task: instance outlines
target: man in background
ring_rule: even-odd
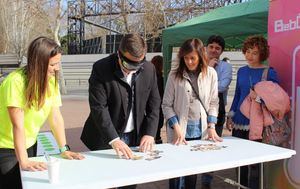
[[[231,83],[232,77],[232,65],[227,62],[227,61],[220,60],[220,57],[224,50],[225,46],[225,41],[222,36],[215,35],[213,35],[208,38],[207,43],[207,53],[209,61],[209,66],[214,67],[217,73],[218,79],[218,85],[219,107],[219,111],[217,123],[215,127],[217,133],[220,137],[222,136],[223,126],[225,122],[226,113],[225,108],[225,107],[227,103],[227,95],[230,83]],[[209,189],[211,184],[212,179],[213,177],[209,174],[203,174],[202,177],[202,189]]]

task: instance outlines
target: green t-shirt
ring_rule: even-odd
[[[55,86],[55,79],[54,77],[50,79],[49,87],[49,91],[55,91],[49,93],[52,95],[46,95],[45,102],[42,108],[38,111],[37,108],[30,107],[32,108],[25,107],[26,102],[25,97],[25,75],[23,69],[17,69],[17,70],[9,74],[5,80],[0,84],[0,148],[8,148],[12,149],[14,148],[12,124],[9,116],[7,107],[17,107],[23,109],[24,113],[24,123],[26,142],[26,148],[30,147],[36,143],[38,133],[40,129],[48,118],[51,108],[61,106],[61,98],[58,86]]]

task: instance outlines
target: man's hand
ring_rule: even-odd
[[[217,64],[218,63],[218,59],[216,58],[212,58],[211,60],[210,58],[208,65],[212,67],[215,67]]]
[[[128,145],[121,140],[119,139],[118,139],[113,142],[112,141],[112,146],[113,148],[116,152],[120,159],[121,157],[122,159],[122,155],[127,159],[131,159],[133,158],[133,154],[132,150],[128,147]]]
[[[139,151],[144,152],[151,151],[153,149],[154,141],[154,137],[153,137],[149,135],[144,135],[141,140],[139,148]]]
[[[20,162],[20,166],[22,170],[27,171],[40,171],[47,170],[47,166],[45,162],[30,161],[28,160],[24,162]]]
[[[85,158],[82,154],[70,151],[65,151],[60,154],[63,158],[71,160],[75,159],[77,160],[81,160]]]
[[[173,126],[174,130],[174,135],[173,142],[171,142],[175,145],[185,144],[186,145],[188,144],[186,140],[185,141],[185,137],[179,124],[176,124]]]

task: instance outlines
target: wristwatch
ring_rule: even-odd
[[[70,146],[66,144],[67,145],[62,146],[64,147],[59,148],[60,153],[62,153],[66,151],[70,151]]]
[[[215,129],[215,125],[208,125],[207,128],[210,129]]]

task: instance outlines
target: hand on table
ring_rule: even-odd
[[[71,160],[75,159],[77,160],[81,160],[85,158],[82,154],[70,151],[65,151],[60,154],[63,158]]]
[[[148,151],[151,151],[153,149],[154,143],[154,137],[153,137],[149,135],[144,135],[141,140],[139,147],[139,151],[144,152],[144,153]]]
[[[222,138],[217,135],[219,134],[217,134],[215,129],[213,128],[208,128],[208,139],[213,141],[216,142],[221,142],[224,140]]]
[[[175,124],[173,127],[174,131],[174,137],[172,143],[175,145],[185,144],[186,145],[188,144],[182,131],[182,129],[181,129],[179,124]]]
[[[133,158],[133,154],[132,150],[128,147],[128,145],[121,140],[119,139],[118,139],[113,142],[112,141],[112,146],[113,148],[116,152],[120,159],[121,157],[122,159],[122,155],[127,159],[131,159]]]
[[[20,166],[22,170],[27,171],[40,171],[47,170],[47,166],[45,162],[40,162],[27,160],[27,161],[20,163]]]

